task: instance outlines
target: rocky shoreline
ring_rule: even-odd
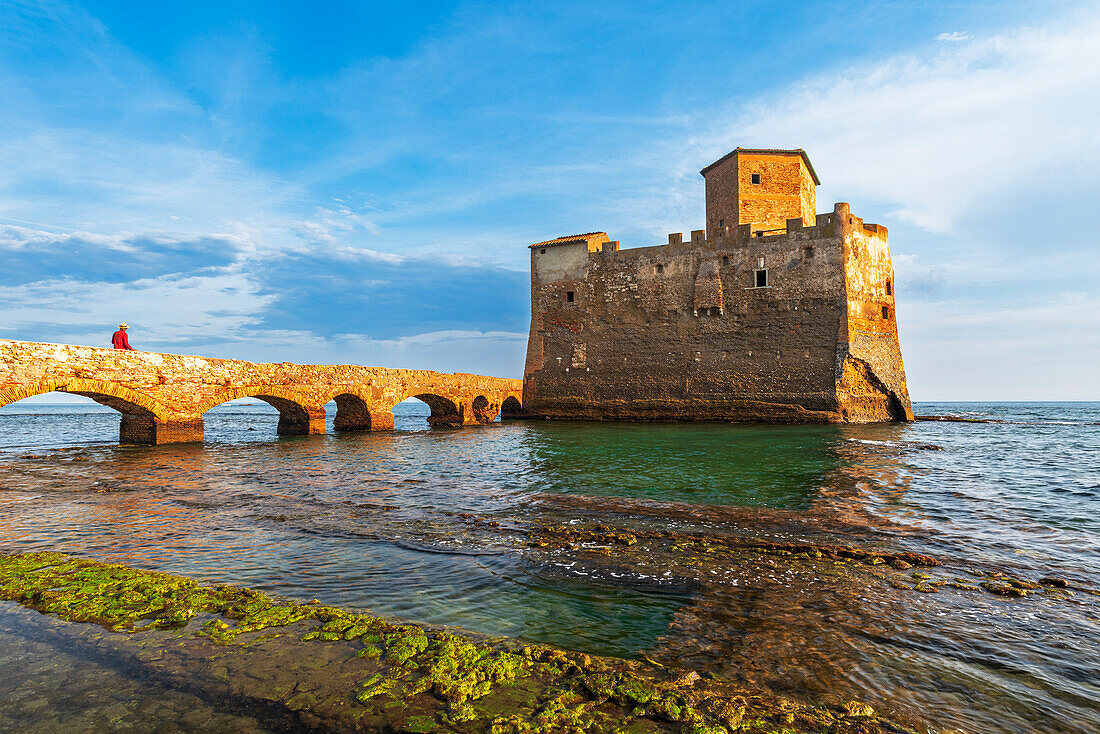
[[[813,706],[688,670],[669,668],[653,662],[618,659],[416,625],[313,603],[302,604],[274,598],[246,587],[201,585],[192,579],[51,553],[0,556],[0,597],[50,616],[49,634],[86,655],[119,660],[138,674],[250,712],[280,730],[438,732],[513,734],[565,732],[652,732],[806,734],[819,732],[862,734],[910,732],[859,701]]]

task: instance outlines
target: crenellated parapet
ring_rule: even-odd
[[[335,400],[337,408],[333,426],[338,430],[384,430],[394,428],[392,407],[410,397],[419,398],[430,406],[432,425],[468,425],[492,422],[501,413],[512,418],[521,412],[522,384],[519,380],[467,374],[348,365],[313,365],[254,363],[249,361],[6,340],[0,340],[0,405],[52,391],[83,395],[121,413],[120,436],[123,443],[154,444],[203,440],[203,413],[227,401],[247,397],[261,399],[279,410],[279,435],[322,434],[326,429],[326,404]]]

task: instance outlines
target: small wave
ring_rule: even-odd
[[[391,543],[397,547],[418,552],[441,555],[462,556],[488,556],[501,555],[503,551],[496,549],[484,549],[438,546],[439,545],[430,545],[403,540],[396,540]]]

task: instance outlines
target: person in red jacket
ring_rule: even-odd
[[[119,325],[119,329],[113,334],[112,343],[114,349],[129,350],[133,350],[128,340],[127,333],[128,325],[124,322]]]

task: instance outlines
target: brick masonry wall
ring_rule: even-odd
[[[705,174],[706,224],[707,238],[712,239],[719,237],[719,230],[724,227],[736,228],[739,223],[738,204],[738,182],[736,156],[732,156],[714,165]]]
[[[785,222],[787,234],[752,238],[746,226],[727,238],[586,255],[587,268],[568,280],[532,279],[532,330],[524,386],[524,409],[532,416],[552,419],[711,420],[825,422],[885,420],[912,417],[891,408],[890,387],[909,405],[902,372],[899,392],[896,371],[877,378],[876,369],[893,369],[887,355],[893,347],[901,364],[895,329],[857,337],[859,356],[851,356],[847,269],[862,266],[864,259],[851,244],[855,235],[839,225],[841,208],[847,217],[845,204],[814,227],[802,227],[800,221]],[[767,288],[752,287],[761,257],[769,275]],[[533,273],[539,271],[539,252],[532,252]],[[888,248],[878,252],[889,264]]]
[[[392,407],[408,397],[419,397],[432,407],[432,423],[458,425],[493,421],[507,399],[521,400],[522,389],[520,380],[435,372],[343,365],[266,364],[235,360],[0,340],[0,406],[33,395],[56,391],[84,395],[122,412],[120,435],[124,442],[149,444],[202,439],[202,414],[213,407],[234,398],[255,397],[274,405],[280,412],[279,432],[283,434],[324,433],[326,402],[337,400],[336,427],[343,430],[379,430],[393,427]]]
[[[739,152],[710,169],[705,174],[707,228],[708,238],[716,238],[722,226],[733,227],[749,223],[753,230],[782,229],[788,219],[800,219],[812,225],[816,216],[815,185],[801,154],[752,154]],[[761,184],[752,184],[752,174],[760,175]]]

